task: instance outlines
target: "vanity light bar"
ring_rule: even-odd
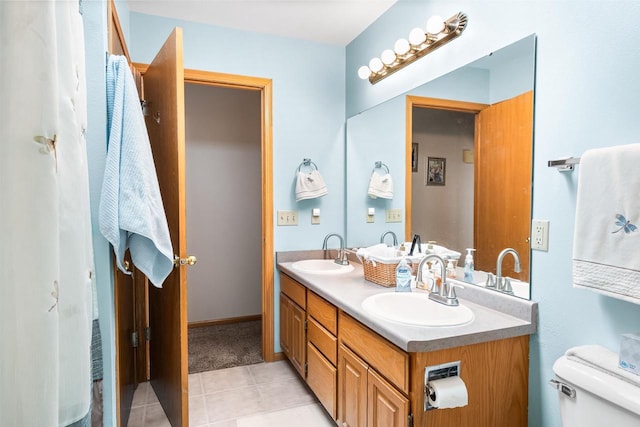
[[[380,57],[372,58],[368,66],[364,65],[358,71],[358,75],[363,79],[367,79],[374,84],[456,38],[465,30],[468,22],[468,16],[461,12],[444,21],[438,16],[431,17],[428,21],[426,31],[417,28],[411,31],[408,42],[405,38],[395,42],[394,50],[385,50]]]

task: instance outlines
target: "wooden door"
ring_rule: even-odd
[[[332,418],[336,420],[336,391],[337,387],[336,380],[336,369],[311,342],[307,342],[307,358],[308,368],[306,381],[308,385],[315,394],[320,402],[325,408]]]
[[[291,359],[291,308],[291,303],[288,297],[287,298],[282,292],[280,295],[280,343],[282,350],[284,354],[287,358]]]
[[[186,259],[185,170],[185,125],[184,102],[184,77],[182,43],[182,29],[176,27],[144,74],[144,93],[151,113],[145,118],[151,144],[163,202],[165,209],[174,252],[182,259]],[[161,288],[149,287],[150,363],[150,377],[153,388],[172,426],[188,426],[187,318],[186,265],[181,265],[173,270]]]
[[[118,420],[120,426],[126,426],[129,418],[135,389],[137,384],[136,377],[136,354],[132,337],[136,329],[135,313],[134,309],[135,303],[135,292],[133,276],[122,273],[113,262],[114,274],[114,305],[116,324],[116,353],[117,375],[117,405],[119,409]],[[125,254],[125,265],[131,265],[128,250]]]
[[[501,250],[512,246],[518,253],[521,261],[522,273],[513,273],[514,261],[512,255],[507,256],[502,265],[502,274],[529,282],[531,200],[532,178],[531,168],[532,160],[533,126],[533,92],[529,91],[514,98],[493,105],[481,111],[477,116],[476,124],[475,211],[474,231],[476,252],[474,261],[476,269],[496,273],[496,259]]]
[[[409,400],[388,383],[373,370],[371,368],[368,372],[368,395],[367,427],[408,427],[409,405]]]
[[[295,303],[291,302],[290,308],[291,330],[291,340],[290,351],[291,355],[290,359],[294,367],[303,378],[305,378],[306,350],[306,330],[305,328],[306,312]]]
[[[338,417],[337,424],[341,427],[362,427],[366,426],[367,418],[367,374],[368,366],[345,346],[341,344],[338,353]]]

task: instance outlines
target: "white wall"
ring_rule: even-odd
[[[422,243],[432,240],[448,248],[465,254],[465,248],[473,248],[474,214],[474,165],[463,162],[462,153],[464,149],[474,150],[474,114],[421,108],[413,108],[413,142],[419,143],[418,158],[419,156],[418,172],[412,172],[412,233],[420,234]],[[445,179],[445,186],[425,186],[425,162],[428,157],[446,158]]]
[[[188,269],[188,322],[213,320],[261,314],[261,157],[261,123],[260,92],[202,85],[185,84],[186,121],[186,184],[187,238],[190,254],[197,255],[198,263]]]

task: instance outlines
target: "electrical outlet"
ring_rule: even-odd
[[[298,212],[295,210],[287,211],[281,210],[277,210],[277,226],[298,226]]]
[[[549,220],[532,220],[531,233],[531,249],[543,251],[548,251],[549,229]]]
[[[367,211],[366,222],[369,223],[374,223],[375,221],[375,208],[368,208]]]
[[[388,223],[395,223],[402,222],[402,209],[387,209],[385,212],[385,221]]]

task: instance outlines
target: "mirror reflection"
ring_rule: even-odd
[[[460,254],[457,279],[464,280],[462,269],[467,248],[474,248],[475,274],[471,283],[485,285],[487,273],[511,278],[516,296],[529,298],[529,236],[531,213],[531,181],[535,35],[531,35],[453,72],[350,118],[347,122],[347,242],[350,247],[365,247],[379,243],[381,234],[392,230],[400,241],[410,241],[417,233],[425,247],[429,241]],[[385,163],[393,180],[393,199],[376,199],[366,196],[372,170],[377,160]],[[519,255],[522,272],[516,273],[515,256],[502,257],[500,271],[496,271],[498,256],[505,248],[513,248]]]

